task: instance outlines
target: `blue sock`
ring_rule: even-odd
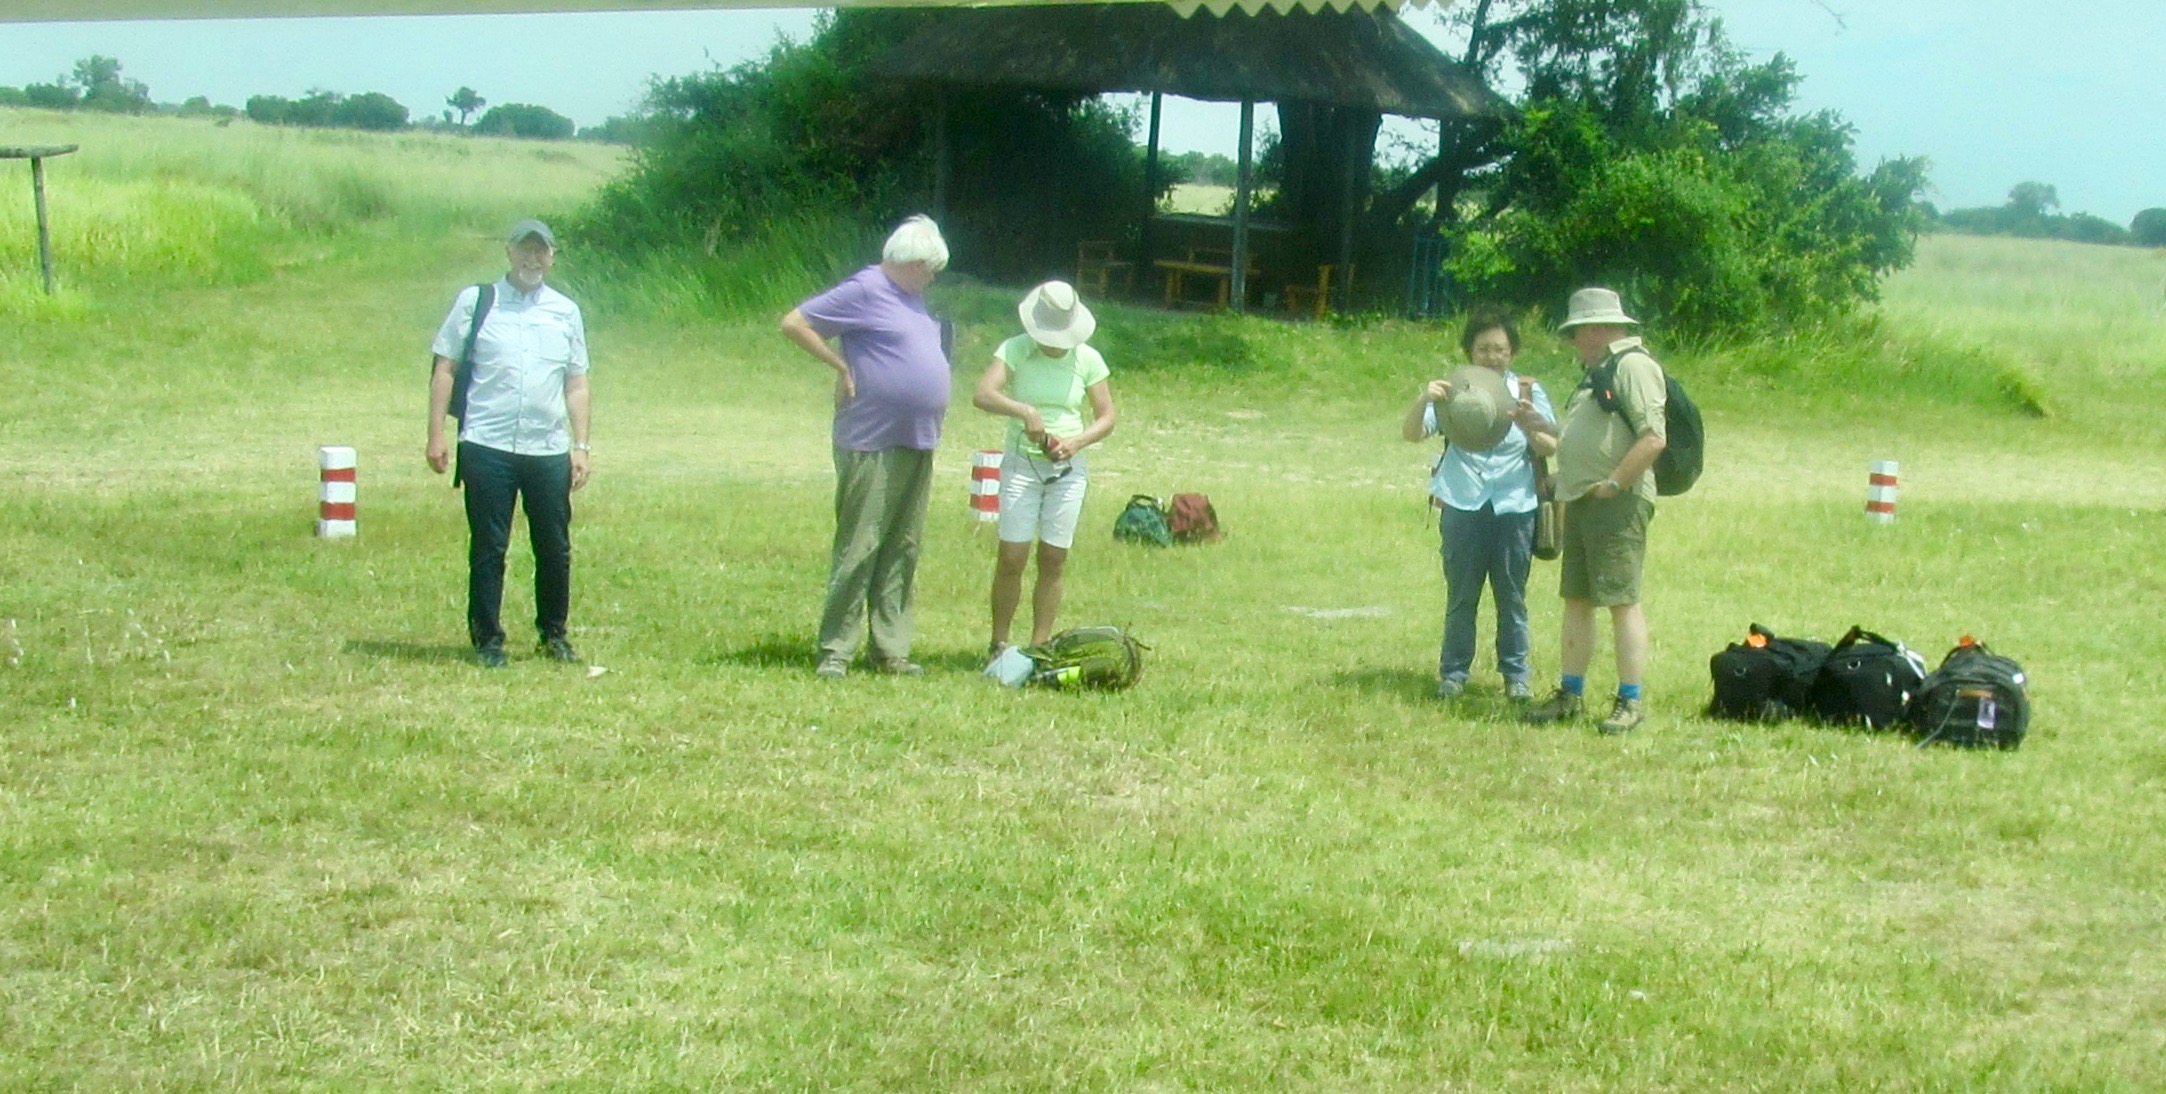
[[[1561,687],[1568,693],[1575,696],[1580,696],[1584,694],[1585,679],[1584,675],[1562,675],[1561,680]]]
[[[1642,685],[1634,683],[1620,683],[1618,687],[1618,694],[1620,698],[1635,701],[1640,700],[1642,693]]]

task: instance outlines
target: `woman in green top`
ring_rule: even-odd
[[[1033,596],[1032,645],[1049,640],[1063,593],[1064,568],[1086,492],[1087,467],[1081,450],[1109,435],[1117,419],[1104,359],[1087,344],[1096,320],[1068,283],[1050,280],[1031,291],[1018,307],[1025,333],[1003,342],[975,388],[975,406],[1011,419],[1002,469],[998,559],[991,593],[992,631],[989,654],[997,657],[1008,644],[1032,543],[1038,544],[1037,578]],[[1087,425],[1081,410],[1087,400],[1091,412]]]

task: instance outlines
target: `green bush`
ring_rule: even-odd
[[[2166,246],[2166,208],[2148,208],[2137,213],[2130,224],[2129,230],[2131,242],[2141,246],[2154,247]]]
[[[875,238],[904,215],[930,210],[937,93],[875,75],[871,64],[884,50],[938,14],[852,9],[825,16],[809,43],[779,43],[765,58],[729,69],[657,81],[637,122],[643,138],[632,174],[607,188],[581,219],[580,234],[625,253],[682,252],[716,262],[760,242],[767,225],[782,221],[832,219],[843,232]],[[1014,90],[949,90],[945,106],[952,164],[944,225],[956,269],[1015,283],[1072,271],[1077,239],[1122,238],[1145,206],[1142,156],[1131,138],[1135,119],[1096,99]]]
[[[490,107],[474,125],[474,132],[487,135],[530,139],[567,140],[573,137],[577,126],[572,120],[545,107],[531,104],[512,103]]]
[[[1923,181],[1922,162],[1898,159],[1860,176],[1850,152],[1851,129],[1829,114],[1767,121],[1733,144],[1713,122],[1680,111],[1657,139],[1636,146],[1611,132],[1590,106],[1564,99],[1530,104],[1505,138],[1512,153],[1496,183],[1501,209],[1458,230],[1448,268],[1468,296],[1557,308],[1577,286],[1605,283],[1622,291],[1641,318],[1688,338],[1737,338],[1831,317],[1876,296],[1880,276],[1908,262],[1917,218],[1911,205]]]
[[[1475,17],[1478,55],[1494,58],[1505,47],[1519,62],[1528,97],[1491,147],[1500,165],[1471,179],[1485,206],[1450,232],[1452,251],[1444,266],[1467,296],[1556,310],[1579,285],[1608,284],[1622,291],[1641,317],[1686,337],[1720,340],[1758,335],[1834,316],[1876,296],[1881,276],[1908,263],[1920,217],[1916,198],[1925,178],[1922,160],[1898,159],[1861,173],[1852,154],[1852,129],[1835,114],[1791,115],[1798,76],[1785,56],[1748,64],[1697,0],[1523,0],[1480,7]]]

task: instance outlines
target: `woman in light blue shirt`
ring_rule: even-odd
[[[1447,589],[1447,609],[1439,667],[1438,698],[1452,700],[1464,693],[1475,655],[1477,618],[1485,582],[1493,592],[1497,619],[1496,642],[1497,666],[1513,703],[1531,700],[1530,638],[1525,589],[1531,566],[1532,540],[1537,507],[1533,458],[1553,455],[1557,447],[1553,406],[1540,384],[1511,371],[1521,341],[1511,319],[1500,311],[1477,311],[1468,320],[1459,341],[1469,363],[1501,373],[1508,389],[1520,397],[1510,411],[1511,428],[1494,448],[1476,452],[1448,444],[1429,485],[1433,503],[1440,511],[1440,538]],[[1417,443],[1440,433],[1439,409],[1452,399],[1452,385],[1444,379],[1426,382],[1404,421],[1403,436]]]

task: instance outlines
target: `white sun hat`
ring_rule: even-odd
[[[1562,333],[1580,325],[1639,325],[1639,321],[1626,314],[1622,309],[1620,296],[1614,291],[1606,288],[1591,287],[1578,290],[1569,298],[1567,319],[1556,328]]]
[[[1095,318],[1070,284],[1054,279],[1037,286],[1020,303],[1018,312],[1026,332],[1039,344],[1052,348],[1069,349],[1087,342],[1095,330]]]
[[[1464,365],[1447,377],[1454,391],[1449,403],[1438,410],[1439,429],[1454,446],[1470,452],[1485,452],[1501,444],[1513,425],[1509,415],[1516,405],[1501,372],[1477,365]]]

